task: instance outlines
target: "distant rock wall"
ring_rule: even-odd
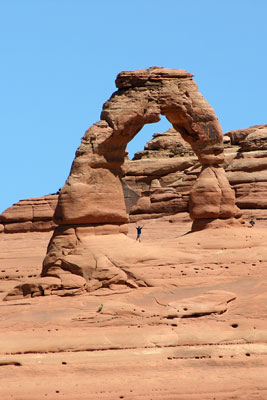
[[[129,211],[131,221],[135,221],[141,219],[153,218],[173,214],[184,211],[189,211],[189,195],[192,188],[201,169],[201,165],[191,147],[174,128],[170,128],[167,132],[161,134],[157,133],[153,135],[153,139],[146,144],[144,151],[136,153],[132,161],[129,160],[124,163],[123,170],[124,172],[122,180],[125,186],[138,196]]]
[[[11,233],[23,232],[38,231],[49,231],[54,229],[56,225],[53,221],[53,217],[58,200],[58,195],[49,195],[47,196],[22,200],[21,200],[4,211],[0,216],[0,232]]]
[[[152,139],[145,146],[144,150],[136,153],[132,161],[126,159],[123,169],[123,188],[127,211],[130,215],[130,221],[154,218],[186,211],[189,212],[189,193],[201,170],[201,166],[191,147],[174,128],[170,128],[167,132],[154,134]],[[228,180],[235,191],[237,206],[241,209],[244,217],[252,215],[258,218],[267,219],[267,177],[267,125],[259,125],[250,128],[230,131],[224,135],[224,147],[225,159],[224,166]],[[58,200],[58,194],[36,198],[22,200],[5,210],[0,216],[0,232],[11,233],[33,231],[46,231],[53,230],[56,225],[53,221],[53,216]]]
[[[243,210],[247,210],[247,214],[253,215],[258,218],[267,219],[267,213],[265,210],[267,209],[267,125],[258,125],[245,129],[235,130],[227,132],[224,137],[229,138],[231,144],[225,150],[225,167],[226,175],[231,185],[234,189],[236,194],[236,203],[239,208]]]
[[[161,134],[155,134],[152,140],[147,143],[144,150],[135,154],[133,161],[125,162],[123,181],[131,191],[139,196],[130,209],[130,219],[134,221],[142,219],[153,218],[189,210],[189,198],[190,192],[200,173],[201,166],[198,160],[192,153],[188,145],[172,127],[169,131]],[[224,136],[224,146],[225,160],[223,165],[228,179],[236,195],[236,204],[245,215],[250,214],[264,218],[267,212],[263,211],[267,208],[267,125],[260,125],[244,129],[227,132]],[[199,198],[199,202],[204,201]]]

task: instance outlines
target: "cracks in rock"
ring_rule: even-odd
[[[82,242],[77,233],[77,226],[74,226],[74,233],[76,237],[76,248],[79,244],[80,246]],[[70,251],[72,250],[71,248]]]
[[[22,364],[20,362],[16,361],[0,361],[0,367],[3,366],[22,366]]]
[[[166,306],[164,307],[168,306],[168,304],[164,304],[159,302],[155,296],[154,297],[154,298],[156,302],[157,303],[162,306]]]
[[[219,187],[221,192],[219,208],[219,216],[218,216],[220,219],[221,209],[222,211],[223,199],[224,201],[223,196],[224,198],[223,186],[220,181],[218,176],[217,169],[218,168],[211,167],[211,169],[215,176]]]
[[[132,350],[159,349],[157,348],[166,349],[175,349],[192,348],[190,349],[205,347],[203,348],[212,347],[239,346],[255,345],[255,343],[251,342],[244,342],[238,341],[226,343],[208,343],[190,344],[192,343],[184,344],[173,344],[161,345],[156,342],[150,341],[151,345],[137,346],[126,346],[124,347],[112,346],[104,348],[95,348],[73,349],[64,349],[41,351],[31,350],[15,352],[9,352],[4,354],[7,356],[11,356],[33,354],[47,354],[70,353],[94,352],[117,351]],[[22,365],[20,362],[14,361],[0,361],[0,365],[13,365],[16,363]],[[244,355],[248,357],[252,354],[244,349]],[[186,359],[190,358],[203,357],[201,356],[198,355],[194,356],[185,357]],[[256,342],[257,345],[266,345],[266,342]],[[215,355],[214,357],[222,358],[222,355]],[[261,353],[255,353],[262,355],[267,356],[267,354]],[[240,355],[240,351],[236,354]],[[182,356],[177,358],[183,358]]]

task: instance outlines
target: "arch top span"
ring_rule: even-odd
[[[180,69],[169,69],[161,67],[156,66],[145,69],[143,69],[132,71],[123,71],[118,74],[115,82],[117,89],[122,89],[131,87],[136,86],[140,86],[144,85],[149,86],[155,85],[155,83],[163,82],[164,80],[175,79],[193,79],[194,75],[184,70]]]
[[[191,196],[191,215],[192,219],[209,217],[216,218],[227,218],[236,216],[235,199],[228,182],[227,190],[221,188],[221,183],[228,181],[221,177],[224,170],[218,166],[224,162],[222,130],[213,109],[200,93],[191,73],[178,69],[168,69],[160,67],[151,68],[134,71],[124,71],[118,74],[116,81],[117,91],[113,93],[109,100],[104,103],[101,115],[101,120],[94,124],[86,131],[81,144],[76,153],[69,177],[61,191],[57,208],[55,214],[55,221],[59,224],[116,223],[124,223],[128,220],[120,178],[121,168],[125,158],[127,145],[145,124],[158,122],[163,114],[173,126],[190,145],[197,156],[205,171],[203,176],[213,182],[210,188],[210,203],[214,202],[214,192],[216,192],[216,211],[212,205],[212,212],[207,212],[199,206],[199,197],[203,196],[203,184],[198,185],[197,196]]]
[[[145,124],[159,121],[161,114],[165,116],[173,126],[191,146],[202,164],[212,165],[223,162],[222,131],[215,112],[199,92],[196,84],[193,80],[193,75],[184,70],[174,69],[167,69],[159,67],[152,67],[147,69],[134,71],[123,71],[116,77],[116,85],[118,89],[104,105],[101,115],[101,120],[105,120],[112,129],[112,135],[107,142],[102,144],[105,152],[112,150],[119,157],[118,150],[123,151],[128,143],[141,129]],[[115,138],[120,137],[119,143]]]

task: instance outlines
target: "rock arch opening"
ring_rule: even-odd
[[[129,143],[128,141],[127,147],[128,155],[130,160],[133,160],[136,153],[140,153],[138,152],[145,150],[145,146],[149,140],[153,139],[153,135],[166,132],[172,126],[165,116],[161,115],[161,118],[159,122],[147,124],[143,126],[143,128],[137,134]]]
[[[215,112],[198,91],[197,85],[193,80],[193,75],[183,70],[173,70],[155,67],[146,70],[130,71],[124,71],[117,76],[116,85],[118,89],[103,106],[101,120],[93,125],[87,130],[77,151],[71,170],[70,175],[60,193],[58,204],[55,214],[55,221],[60,225],[83,224],[127,223],[128,217],[125,205],[121,182],[122,166],[124,162],[128,143],[140,132],[144,125],[160,121],[161,115],[165,116],[172,125],[191,146],[202,166],[201,174],[191,194],[190,201],[190,215],[193,220],[220,219],[234,218],[238,215],[234,193],[227,180],[221,165],[224,161],[223,146],[223,134]]]

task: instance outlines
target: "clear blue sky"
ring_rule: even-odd
[[[75,152],[86,129],[93,123],[99,120],[102,105],[116,89],[114,82],[117,74],[123,70],[131,70],[156,66],[185,69],[194,74],[200,91],[215,110],[224,131],[267,123],[266,106],[267,80],[267,24],[267,0],[164,0],[0,0],[0,143],[1,147],[0,168],[1,174],[0,213],[20,199],[40,196],[55,192],[63,185],[68,175]],[[154,132],[161,132],[169,128],[169,124],[163,120],[157,124],[147,125],[128,146],[130,155],[142,149]]]

